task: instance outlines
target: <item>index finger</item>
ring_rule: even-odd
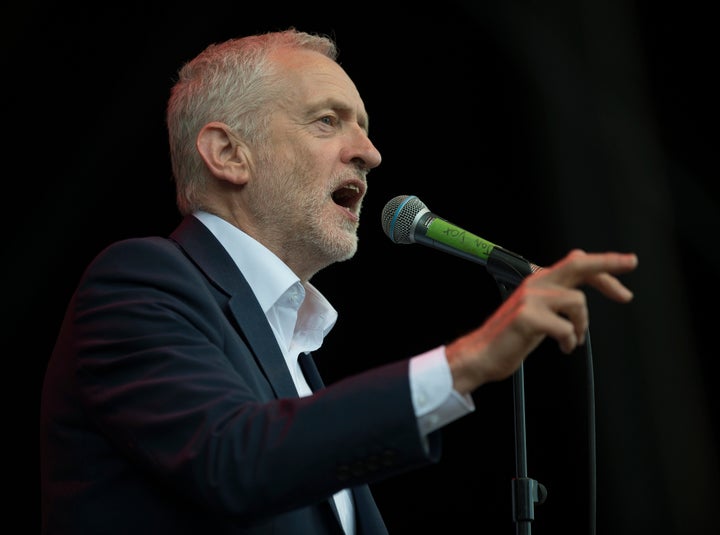
[[[634,294],[614,275],[626,273],[635,269],[638,264],[637,254],[631,253],[607,252],[599,253],[590,253],[577,249],[571,252],[564,258],[553,265],[547,274],[547,278],[560,285],[568,287],[576,287],[583,284],[589,284],[608,297],[622,301],[630,301]]]

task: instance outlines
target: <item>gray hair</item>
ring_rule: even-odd
[[[178,79],[171,91],[166,114],[172,170],[176,186],[176,203],[181,214],[186,215],[202,207],[203,194],[208,174],[195,146],[197,135],[204,125],[213,121],[225,123],[235,133],[245,140],[263,141],[270,114],[262,112],[268,104],[280,98],[282,89],[276,82],[275,66],[267,59],[270,53],[280,48],[306,49],[321,53],[333,60],[337,59],[338,52],[335,42],[329,37],[301,32],[291,28],[287,30],[242,37],[210,45],[178,71]]]

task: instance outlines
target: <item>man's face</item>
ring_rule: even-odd
[[[248,193],[253,196],[251,204],[259,230],[279,256],[291,265],[301,262],[309,263],[308,269],[314,272],[331,263],[351,258],[357,249],[357,231],[362,200],[366,191],[366,173],[380,163],[381,157],[367,136],[367,115],[356,87],[339,65],[319,53],[287,50],[275,53],[282,66],[283,99],[272,113],[269,140],[256,153],[253,186]]]

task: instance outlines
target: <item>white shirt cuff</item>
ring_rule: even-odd
[[[475,405],[470,395],[461,395],[452,388],[452,379],[445,353],[445,346],[440,346],[432,350],[412,358],[409,367],[412,400],[421,434],[426,435],[463,416],[475,410]]]

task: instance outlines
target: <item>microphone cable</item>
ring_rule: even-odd
[[[594,366],[589,327],[586,331],[585,347],[586,345],[587,401],[588,437],[589,498],[588,502],[589,530],[590,535],[595,535],[596,531],[597,507],[597,462],[596,421]]]

